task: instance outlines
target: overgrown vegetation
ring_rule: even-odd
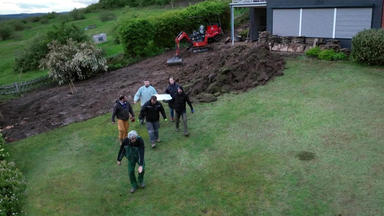
[[[335,50],[331,49],[325,49],[323,50],[318,47],[314,47],[306,51],[306,56],[317,58],[323,60],[331,61],[346,60],[348,57],[345,53],[341,52],[336,52]]]
[[[15,167],[15,163],[11,162],[7,162],[6,158],[7,159],[9,155],[5,148],[4,149],[5,141],[0,133],[0,216],[15,216],[22,215],[22,207],[24,199],[24,192],[26,185],[22,173]]]
[[[97,73],[107,71],[106,60],[103,56],[101,49],[97,48],[89,42],[79,42],[72,40],[70,37],[65,44],[61,43],[55,40],[48,44],[49,52],[46,57],[43,61],[43,65],[49,69],[49,75],[53,80],[57,81],[59,85],[63,84],[68,83],[73,87],[73,82],[86,79]]]
[[[75,41],[80,42],[87,41],[88,39],[83,30],[73,24],[67,24],[63,23],[58,26],[54,25],[52,30],[47,32],[45,35],[39,36],[33,39],[33,40],[29,47],[26,48],[20,55],[15,58],[15,65],[14,70],[19,73],[23,73],[28,71],[35,70],[39,69],[40,62],[48,53],[48,44],[54,40],[55,40],[61,44],[65,44],[68,39],[70,38]]]
[[[207,23],[207,20],[215,19],[216,22],[219,18],[222,24],[222,28],[228,27],[229,8],[227,3],[219,0],[212,0],[193,5],[181,10],[169,12],[163,14],[159,16],[143,19],[134,19],[126,20],[120,23],[118,31],[120,41],[121,41],[124,46],[125,54],[132,57],[143,55],[143,51],[142,50],[144,44],[147,49],[144,55],[152,52],[156,53],[157,49],[174,47],[174,39],[180,31],[192,32],[193,30],[198,28],[199,25]],[[136,45],[137,35],[143,35],[145,34],[146,38],[140,38],[140,42]],[[144,26],[139,27],[137,23],[145,23]],[[149,31],[151,34],[144,33]]]
[[[102,22],[104,22],[114,20],[116,19],[116,15],[114,13],[107,11],[102,13],[101,13],[99,17]]]
[[[351,55],[354,61],[361,63],[375,65],[384,65],[384,29],[369,29],[358,33],[357,35],[353,37],[352,42],[352,50]]]
[[[14,30],[12,28],[10,25],[2,24],[0,22],[0,40],[7,40],[11,38]]]

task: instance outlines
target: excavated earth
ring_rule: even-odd
[[[0,129],[8,142],[14,141],[72,123],[82,121],[111,111],[117,97],[122,94],[127,95],[131,102],[135,93],[142,84],[143,80],[150,80],[152,84],[160,94],[166,89],[168,76],[173,76],[177,82],[181,84],[190,95],[195,102],[208,102],[215,101],[218,95],[232,91],[243,91],[258,85],[262,85],[272,78],[283,74],[284,60],[279,54],[271,53],[264,45],[244,44],[233,46],[228,44],[216,43],[210,47],[210,51],[203,53],[193,53],[185,50],[181,51],[185,64],[177,66],[166,66],[166,60],[174,55],[174,51],[170,51],[158,56],[144,60],[136,64],[111,72],[101,74],[91,79],[75,83],[76,91],[72,94],[68,86],[62,86],[45,89],[40,89],[26,94],[19,98],[0,103]]]

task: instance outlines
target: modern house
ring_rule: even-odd
[[[384,7],[383,9],[384,0],[233,0],[230,4],[232,25],[231,27],[232,35],[232,39],[234,39],[234,12],[235,8],[243,7],[250,8],[250,36],[251,40],[257,40],[259,31],[267,30],[272,34],[282,36],[298,36],[322,38],[336,39],[340,41],[343,47],[350,47],[352,37],[357,33],[365,29],[376,28],[384,28]]]

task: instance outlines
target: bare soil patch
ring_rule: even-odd
[[[8,142],[10,142],[43,132],[75,122],[82,121],[111,111],[117,96],[124,93],[132,101],[135,93],[145,79],[149,79],[160,94],[166,89],[168,76],[174,76],[176,81],[182,85],[195,101],[206,102],[214,101],[218,95],[231,91],[241,91],[264,84],[275,76],[281,75],[284,67],[284,59],[278,54],[269,52],[266,47],[252,44],[247,44],[232,46],[221,43],[216,43],[209,52],[196,54],[184,50],[182,53],[185,65],[168,67],[165,61],[174,55],[174,51],[170,51],[158,56],[147,59],[131,66],[107,73],[101,74],[96,77],[75,84],[77,91],[72,95],[68,86],[63,86],[40,90],[26,94],[22,97],[0,104],[0,112],[2,116],[0,120],[0,127]]]

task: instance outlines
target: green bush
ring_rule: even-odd
[[[313,57],[314,57],[318,58],[321,51],[322,50],[318,47],[314,47],[310,49],[305,52],[306,56]]]
[[[7,40],[12,38],[13,33],[13,29],[10,25],[6,24],[1,24],[0,22],[0,40]]]
[[[364,63],[374,65],[384,65],[384,29],[371,29],[369,30],[365,30],[359,33],[353,37],[352,42],[352,50],[351,55],[353,60],[360,63]]]
[[[80,10],[75,8],[76,9],[73,9],[69,14],[69,18],[70,16],[71,20],[75,20],[73,21],[78,20],[85,19],[84,12]]]
[[[48,48],[47,45],[49,41],[48,40],[46,36],[39,36],[30,41],[30,45],[20,54],[16,56],[15,61],[14,67],[14,71],[18,73],[22,73],[38,69],[40,64],[40,60],[45,57],[45,56],[48,52]]]
[[[102,22],[104,22],[114,20],[116,19],[116,15],[114,13],[110,12],[104,12],[100,14],[99,17]]]
[[[333,49],[327,49],[325,50],[321,50],[318,56],[318,58],[322,60],[326,60],[330,61],[334,60],[333,58],[336,53]]]
[[[8,155],[4,148],[4,140],[0,134],[0,216],[17,215],[22,215],[22,208],[24,191],[26,186],[24,178],[21,172],[16,168],[14,163],[8,163],[5,159]]]
[[[151,51],[151,48],[154,48],[153,44],[154,34],[153,27],[152,23],[145,19],[131,19],[123,23],[119,29],[119,36],[122,42],[126,54],[131,57],[148,56]]]
[[[47,37],[49,41],[50,42],[54,40],[55,40],[63,44],[70,38],[71,38],[75,41],[80,42],[87,41],[88,39],[87,35],[85,34],[84,30],[73,24],[60,23],[62,24],[58,26],[54,25],[52,30],[48,32],[47,33]]]
[[[59,43],[61,42],[55,41],[48,44],[49,52],[46,56],[42,61],[42,66],[49,68],[49,75],[52,79],[56,81],[61,85],[67,83],[73,84],[73,81],[84,80],[90,77],[99,72],[107,71],[106,60],[103,56],[102,50],[96,47],[89,42],[77,42],[71,39],[70,39],[64,44]]]
[[[334,54],[333,59],[334,60],[336,61],[341,60],[345,60],[349,57],[344,53],[342,52],[338,52]]]
[[[161,15],[155,17],[143,19],[139,18],[127,20],[120,23],[118,31],[119,41],[125,46],[125,54],[128,56],[145,56],[150,55],[153,49],[157,51],[164,48],[170,48],[175,46],[174,39],[180,31],[184,31],[190,33],[198,28],[201,24],[205,25],[208,24],[206,20],[216,22],[218,18],[221,20],[223,30],[229,28],[229,8],[227,2],[216,0],[209,0],[193,5],[181,10],[167,12]],[[141,27],[139,23],[144,23]],[[134,44],[138,40],[138,45]],[[146,50],[144,53],[143,51],[146,46]],[[139,34],[141,38],[137,38]]]
[[[75,41],[80,42],[87,41],[88,39],[83,30],[72,24],[68,25],[64,23],[60,24],[62,25],[57,26],[55,25],[51,31],[47,32],[47,35],[39,36],[33,39],[30,44],[20,55],[16,56],[15,60],[14,71],[19,73],[23,73],[29,71],[39,69],[40,61],[42,59],[46,56],[49,51],[47,44],[54,40],[55,40],[64,45],[68,39],[71,38]]]
[[[5,149],[5,141],[3,137],[2,138],[2,134],[0,134],[0,161],[5,160],[9,155],[9,154]]]

